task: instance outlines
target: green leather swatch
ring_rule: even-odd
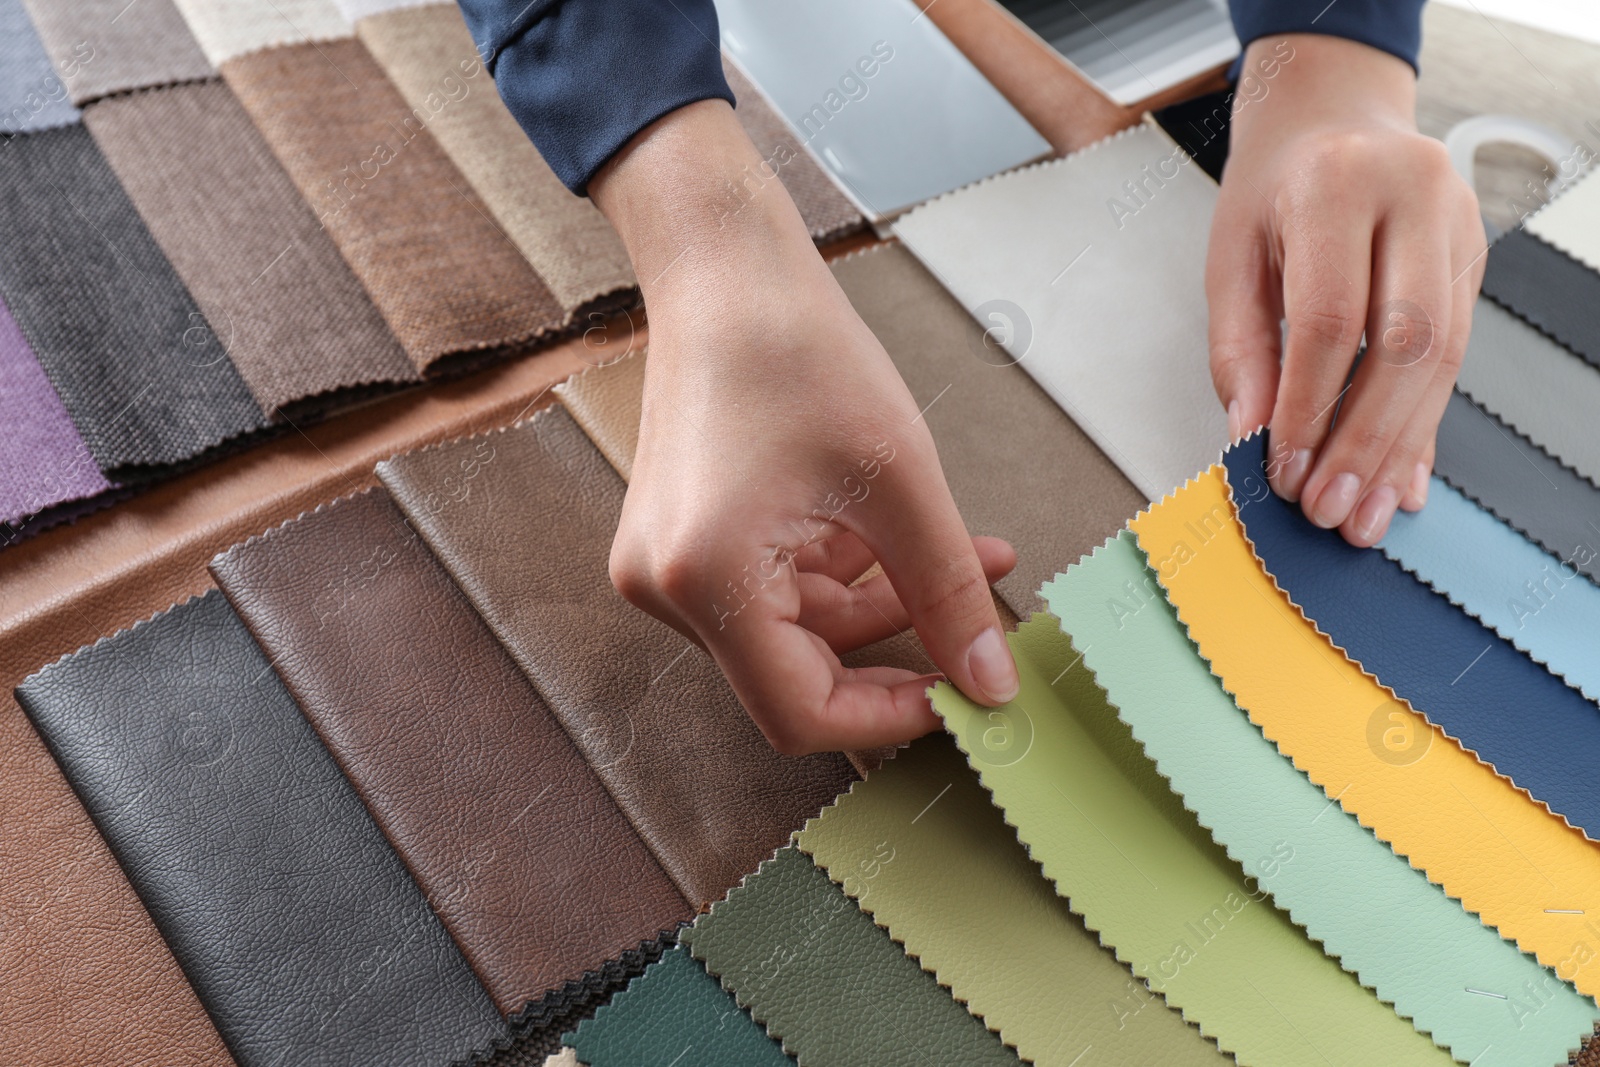
[[[585,1067],[790,1067],[793,1061],[681,945],[671,950],[563,1040]]]
[[[1197,653],[1131,533],[1125,532],[1042,588],[1042,594],[1134,736],[1213,836],[1306,932],[1425,1034],[1473,1067],[1561,1063],[1595,1027],[1596,1006],[1470,914],[1336,805],[1271,744],[1238,708]]]
[[[1244,1066],[1311,1063],[1320,1067],[1361,1067],[1451,1063],[1451,1057],[1357,983],[1251,884],[1174,794],[1113,710],[1053,616],[1036,615],[1010,636],[1023,682],[1019,698],[995,710],[972,704],[946,683],[935,688],[934,703],[1022,841],[1072,907],[1132,969]]]
[[[805,827],[795,841],[882,926],[976,1014],[1037,1067],[1101,1064],[1159,1064],[1168,1067],[1218,1067],[1233,1062],[1113,958],[1041,874],[946,733],[920,739],[876,770]]]
[[[1018,1067],[1018,1057],[919,966],[806,856],[792,845],[780,850],[679,937],[803,1067],[926,1067],[930,1064]]]

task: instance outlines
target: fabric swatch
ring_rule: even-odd
[[[1296,610],[1259,564],[1232,512],[1225,471],[1217,465],[1129,524],[1190,637],[1234,701],[1278,748],[1335,802],[1484,922],[1591,997],[1600,987],[1600,851],[1430,725],[1347,659]]]
[[[1226,416],[1215,400],[1208,369],[1204,266],[1216,187],[1159,127],[1146,123],[1066,158],[1002,176],[942,198],[896,222],[895,232],[959,302],[1085,431],[1149,499],[1156,499],[1214,458],[1227,439]]]
[[[79,105],[116,93],[207,78],[215,73],[171,0],[139,0],[131,4],[123,0],[23,0],[51,61],[65,84],[72,101]]]
[[[337,6],[342,16],[349,22],[353,24],[364,18],[407,9],[436,5],[439,0],[336,0]]]
[[[563,409],[553,408],[505,431],[395,458],[378,466],[379,477],[532,681],[693,907],[716,900],[853,780],[852,767],[837,753],[790,759],[776,754],[744,712],[713,660],[674,631],[624,601],[609,580],[609,545],[620,518],[624,484]]]
[[[1062,1067],[1077,1062],[1216,1066],[1232,1062],[1115,960],[1041,874],[948,736],[940,733],[912,743],[807,825],[795,842],[879,925],[1025,1060],[1041,1067]]]
[[[784,1067],[794,1062],[772,1038],[739,1007],[732,996],[681,945],[665,953],[663,957],[564,1040],[585,1067],[672,1067],[689,1064],[699,1067]]]
[[[364,385],[417,380],[416,370],[230,90],[218,81],[173,87],[105,100],[88,109],[84,121],[152,234],[212,327],[218,341],[264,410],[293,409],[298,401]]]
[[[1272,746],[1239,710],[1195,651],[1131,534],[1124,533],[1047,585],[1044,595],[1111,703],[1184,804],[1289,916],[1367,987],[1462,1063],[1491,1065],[1556,1064],[1593,1032],[1600,1009],[1494,933],[1342,811],[1331,810],[1326,796]]]
[[[337,502],[233,548],[212,562],[212,573],[413,874],[505,1015],[693,913],[528,681],[384,491],[376,489]]]
[[[451,940],[225,599],[214,591],[48,666],[18,687],[17,695],[120,860],[241,1067],[292,1062],[302,1064],[432,1065],[492,1040],[503,1023]]]
[[[223,64],[224,76],[420,371],[431,373],[525,345],[561,326],[566,318],[554,296],[491,220],[481,201],[360,42],[352,39],[285,46],[239,56]]]
[[[45,51],[22,0],[0,0],[0,135],[52,128],[77,122],[78,114],[65,85]]]
[[[1595,484],[1600,484],[1600,442],[1590,430],[1589,419],[1600,407],[1600,372],[1490,300],[1480,298],[1475,307],[1471,337],[1456,387],[1484,409]]]
[[[1495,241],[1488,250],[1482,293],[1600,369],[1600,273],[1522,229],[1512,229]]]
[[[1600,700],[1600,664],[1594,655],[1593,636],[1600,632],[1600,589],[1436,477],[1432,483],[1427,506],[1418,513],[1399,512],[1379,547],[1390,558],[1586,695],[1591,700]]]
[[[1231,448],[1224,457],[1235,515],[1262,566],[1297,609],[1353,661],[1449,737],[1594,841],[1600,834],[1600,783],[1580,769],[1600,760],[1600,709],[1471,615],[1467,614],[1382,554],[1350,545],[1337,531],[1318,528],[1267,486],[1265,434],[1256,434]]]
[[[1595,271],[1600,271],[1600,181],[1592,172],[1566,189],[1550,203],[1526,219],[1524,225],[1528,232]]]
[[[219,68],[228,60],[272,47],[350,38],[353,30],[333,0],[172,0],[181,12],[199,46],[211,63]]]
[[[0,292],[98,464],[113,478],[133,477],[142,469],[185,462],[228,440],[264,427],[267,422],[208,322],[161,251],[85,128],[76,125],[15,137],[0,150],[0,184],[22,193],[0,198],[0,233],[5,234],[5,254],[0,256]]]
[[[1600,584],[1600,489],[1495,419],[1458,392],[1451,397],[1437,434],[1435,472],[1452,486],[1557,557],[1560,562]]]
[[[1241,1063],[1446,1064],[1452,1060],[1324,954],[1223,851],[1173,793],[1112,708],[1053,617],[1038,614],[1010,636],[1022,681],[1019,698],[995,710],[972,704],[946,683],[935,688],[933,702],[1023,844],[1090,929],[1174,1008]]]
[[[781,849],[680,936],[680,940],[802,1067],[842,1067],[862,1063],[893,1067],[920,1067],[930,1062],[1015,1065],[1019,1058],[919,966],[804,854],[791,845]],[[875,856],[877,863],[892,862],[893,846]]]
[[[387,5],[395,9],[361,18],[355,30],[411,108],[409,114],[429,130],[506,236],[548,287],[569,321],[596,301],[610,296],[612,304],[631,293],[635,280],[626,250],[613,228],[590,200],[572,195],[549,168],[501,100],[459,10],[453,2],[423,5]]]
[[[0,522],[14,523],[63,502],[92,496],[110,488],[6,306],[0,301]]]

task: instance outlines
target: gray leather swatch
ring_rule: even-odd
[[[1600,369],[1600,273],[1523,229],[1506,231],[1489,249],[1482,289],[1483,293]]]

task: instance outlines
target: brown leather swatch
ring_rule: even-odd
[[[241,106],[226,85],[214,81],[158,89],[106,99],[87,108],[83,119],[162,251],[172,263],[257,401],[269,412],[314,396],[364,384],[416,380],[416,370]]]
[[[429,899],[502,1012],[506,1014],[694,914],[520,670],[382,488],[343,499],[235,547],[212,562],[211,571]]]
[[[637,351],[611,363],[576,374],[555,387],[554,391],[568,411],[624,480],[631,481],[634,457],[638,446],[645,372],[645,354]]]
[[[359,278],[418,369],[430,373],[451,356],[454,362],[525,344],[565,323],[565,315],[556,299],[505,235],[493,224],[481,200],[360,42],[352,38],[271,48],[237,57],[222,64],[222,73],[313,210]]]
[[[564,409],[554,408],[506,431],[396,458],[379,466],[379,476],[550,705],[691,904],[714,902],[855,777],[847,761],[836,753],[791,759],[776,754],[748,718],[711,658],[668,627],[628,604],[613,590],[608,573],[609,545],[621,513],[624,484]]]

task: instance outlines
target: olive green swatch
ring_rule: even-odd
[[[588,1067],[789,1067],[793,1062],[682,946],[671,950],[563,1040]]]
[[[1452,1063],[1451,1058],[1358,983],[1270,903],[1184,807],[1113,710],[1054,617],[1037,614],[1010,637],[1023,683],[1018,699],[993,710],[972,704],[947,684],[937,686],[933,702],[1030,853],[1092,930],[1158,992],[1246,1067],[1282,1063],[1353,1067]]]
[[[806,856],[792,845],[780,850],[679,937],[693,953],[804,1067],[926,1067],[930,1064],[961,1064],[965,1067],[1017,1067],[1018,1057],[923,970]]]

